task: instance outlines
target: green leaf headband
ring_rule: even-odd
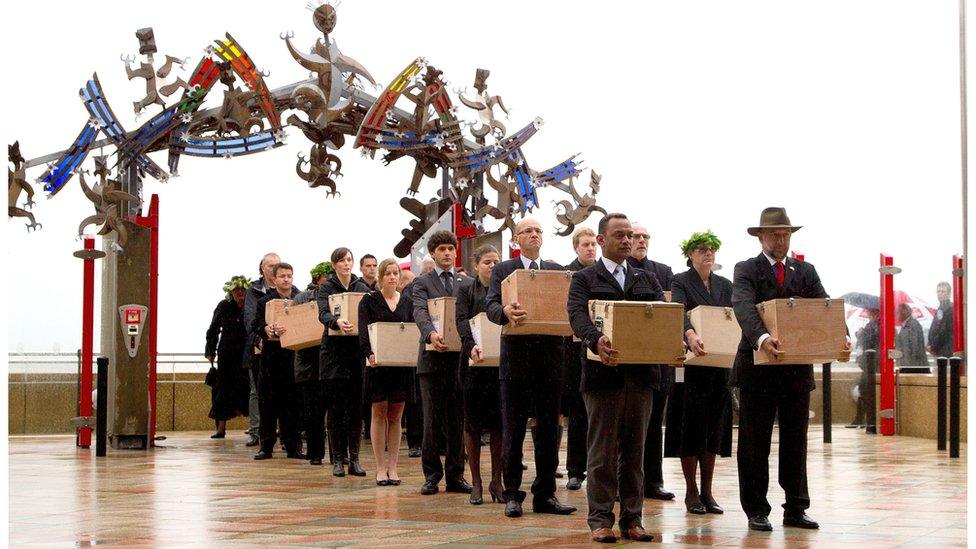
[[[328,275],[333,273],[334,269],[331,261],[325,261],[315,266],[310,272],[311,277],[313,281],[318,277],[322,275]]]
[[[720,239],[709,230],[702,232],[696,232],[692,234],[690,238],[681,243],[682,254],[688,257],[691,251],[699,247],[706,246],[717,252],[721,245]]]
[[[225,293],[225,297],[229,301],[233,299],[232,294],[233,290],[238,288],[249,289],[252,283],[248,278],[242,275],[238,275],[232,277],[229,281],[224,284],[223,289]]]

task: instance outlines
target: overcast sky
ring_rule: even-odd
[[[956,1],[624,2],[347,2],[341,3],[334,37],[343,53],[360,61],[384,87],[416,56],[426,57],[456,87],[471,87],[476,67],[490,69],[489,89],[511,106],[510,133],[540,115],[546,124],[523,150],[534,169],[547,168],[576,152],[604,177],[598,203],[644,223],[652,232],[651,257],[684,270],[678,246],[691,232],[711,228],[724,240],[717,259],[730,279],[734,263],[759,253],[758,243],[745,232],[766,205],[784,206],[795,224],[803,225],[792,245],[816,265],[829,293],[878,292],[878,253],[889,252],[904,270],[895,287],[935,303],[935,284],[950,277],[951,255],[961,252],[958,17]],[[408,186],[413,165],[407,158],[385,167],[348,146],[338,153],[344,162],[339,198],[326,198],[324,189],[309,189],[295,174],[296,155],[310,146],[300,131],[289,129],[286,147],[236,160],[182,158],[179,177],[164,185],[148,179],[145,190],[161,197],[160,352],[203,352],[205,331],[225,280],[238,273],[254,276],[260,255],[272,249],[297,267],[301,286],[308,282],[308,270],[338,246],[388,257],[410,217],[396,204]],[[160,54],[190,57],[189,72],[205,47],[229,31],[246,48],[273,88],[308,77],[289,55],[278,33],[291,29],[301,50],[319,37],[303,1],[236,4],[171,0],[164,2],[19,2],[6,7],[3,25],[5,142],[20,139],[23,156],[31,158],[68,147],[88,117],[76,93],[96,70],[107,97],[125,127],[131,130],[149,118],[135,119],[130,104],[144,95],[142,80],[127,82],[119,54],[138,52],[134,30],[152,25]],[[73,352],[80,345],[81,261],[72,257],[79,220],[93,212],[75,179],[52,200],[39,199],[34,211],[44,229],[28,235],[19,219],[8,221],[6,230],[8,350]],[[536,214],[548,232],[542,255],[567,264],[573,257],[569,238],[556,238],[552,202],[566,196],[545,188]],[[417,198],[427,201],[439,185],[428,179]],[[206,106],[220,105],[222,87],[217,86]]]

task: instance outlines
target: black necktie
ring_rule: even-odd
[[[540,268],[539,267],[536,261],[532,260],[529,267],[532,270],[537,270]]]
[[[453,295],[453,278],[451,272],[445,271],[440,274],[444,280],[444,284],[447,294]]]

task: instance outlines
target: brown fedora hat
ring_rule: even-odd
[[[758,236],[760,229],[782,229],[786,228],[791,229],[791,232],[795,232],[803,227],[800,226],[793,226],[788,218],[785,208],[779,207],[767,207],[761,213],[759,226],[751,227],[747,229],[748,234],[754,236]]]

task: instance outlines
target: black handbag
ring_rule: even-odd
[[[215,387],[217,383],[218,373],[216,366],[211,365],[209,370],[206,375],[204,381],[206,385],[211,387]]]

